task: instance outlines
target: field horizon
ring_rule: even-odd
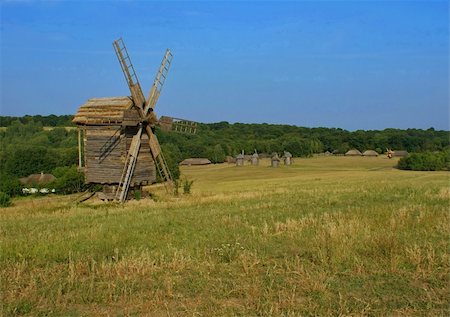
[[[182,179],[193,180],[192,194],[175,197],[165,194],[161,187],[148,186],[153,199],[134,200],[121,205],[92,200],[78,205],[72,203],[77,195],[15,198],[12,207],[0,208],[2,245],[1,268],[2,312],[9,316],[106,316],[110,315],[189,316],[212,316],[383,315],[448,315],[449,271],[449,172],[414,172],[395,169],[397,160],[384,157],[317,157],[295,158],[293,165],[270,169],[268,160],[262,160],[259,166],[223,164],[181,167]]]

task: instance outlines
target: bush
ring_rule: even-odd
[[[191,188],[193,184],[194,181],[190,181],[187,179],[186,178],[183,182],[183,193],[186,194],[190,194],[191,192]]]
[[[10,196],[7,194],[3,192],[0,192],[0,207],[7,207],[11,205]]]
[[[7,194],[12,197],[13,196],[21,195],[22,193],[22,186],[18,178],[8,175],[2,174],[4,175],[0,175],[0,192],[2,192]]]
[[[437,152],[429,153],[431,152],[421,153],[415,153],[407,157],[401,158],[398,163],[398,168],[403,170],[426,171],[450,170],[450,151],[443,151],[441,152]]]
[[[58,167],[53,170],[53,175],[57,178],[50,186],[55,189],[57,193],[64,194],[69,194],[83,191],[86,187],[84,183],[84,175],[81,171],[80,173],[75,165],[70,167]]]

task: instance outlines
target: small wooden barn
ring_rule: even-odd
[[[138,111],[130,97],[114,97],[110,98],[92,98],[80,107],[73,120],[78,127],[79,135],[79,166],[84,168],[85,178],[86,183],[93,183],[116,186],[121,180],[124,166],[131,143],[133,137],[137,132],[140,119]],[[145,185],[156,182],[156,168],[150,151],[147,133],[141,133],[141,144],[136,165],[130,183],[130,187]],[[84,158],[81,157],[84,152]]]
[[[376,151],[372,150],[367,150],[365,151],[364,151],[362,155],[368,157],[377,157],[378,155],[378,153]]]
[[[362,156],[362,154],[359,150],[355,149],[352,149],[348,151],[345,154],[345,156]]]
[[[189,158],[184,160],[178,164],[184,166],[201,165],[206,165],[211,164],[211,161],[209,159],[205,158]]]
[[[283,157],[282,157],[284,161],[284,165],[291,165],[292,161],[292,154],[290,152],[284,151],[284,153]]]

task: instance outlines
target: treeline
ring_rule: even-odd
[[[412,152],[441,151],[449,147],[449,131],[437,131],[432,128],[427,130],[415,129],[402,130],[398,129],[387,129],[380,131],[366,131],[360,130],[352,132],[335,128],[311,128],[283,125],[259,124],[249,124],[220,122],[209,124],[200,124],[197,134],[192,136],[173,133],[158,133],[159,140],[163,143],[175,145],[180,151],[183,157],[206,157],[213,161],[218,154],[234,156],[243,150],[247,153],[253,153],[255,149],[260,153],[267,153],[289,151],[295,156],[308,156],[326,151],[344,154],[347,150],[355,148],[361,151],[372,149],[380,153],[384,152],[387,148],[395,150],[405,150]]]
[[[42,126],[51,127],[61,127],[74,126],[73,122],[72,124],[73,115],[59,115],[61,116],[54,115],[50,115],[46,116],[38,115],[30,116],[32,115],[26,115],[21,117],[5,116],[0,116],[0,127],[7,127],[11,125],[15,122],[19,122],[23,124],[27,124],[32,122],[41,124]]]
[[[249,124],[220,122],[208,124],[199,124],[197,135],[191,135],[163,132],[157,129],[157,134],[166,157],[177,176],[177,163],[186,158],[193,157],[205,157],[214,162],[223,162],[227,155],[235,156],[243,150],[248,154],[258,151],[258,153],[268,153],[288,151],[295,156],[308,156],[325,151],[343,153],[350,149],[355,148],[361,151],[372,149],[382,153],[388,148],[395,150],[406,150],[411,153],[444,151],[449,148],[449,131],[410,129],[405,130],[395,129],[387,129],[380,131],[366,131],[360,130],[352,132],[335,128],[309,128],[285,125],[261,124]],[[18,118],[8,117],[0,117],[5,128],[0,129],[0,176],[2,180],[15,179],[39,172],[51,173],[58,167],[69,167],[77,164],[78,155],[76,130],[65,129],[61,126],[71,126],[71,116],[54,116],[27,116]],[[53,129],[44,129],[43,126],[53,126]]]

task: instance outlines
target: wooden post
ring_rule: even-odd
[[[81,130],[82,129],[78,128],[78,150],[79,168],[80,170],[82,167],[82,160],[81,143]]]

